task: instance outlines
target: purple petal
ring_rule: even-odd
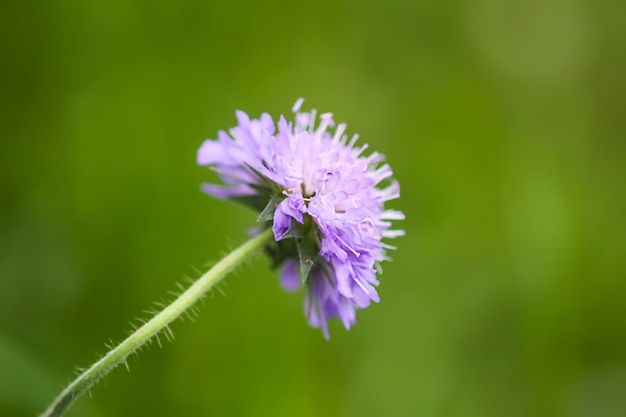
[[[204,183],[201,186],[202,191],[214,197],[221,199],[227,199],[232,197],[236,197],[255,194],[255,190],[244,184],[239,184],[232,187],[220,186],[212,184]]]
[[[248,127],[250,123],[250,119],[248,115],[244,112],[240,110],[236,110],[236,116],[238,123],[242,128],[246,128]]]
[[[273,120],[271,116],[267,113],[263,113],[260,118],[260,122],[264,131],[268,133],[269,135],[273,135],[275,131],[275,125]]]
[[[351,286],[351,269],[349,264],[341,262],[332,263],[335,271],[335,275],[337,283],[337,292],[345,297],[349,298],[353,297],[353,292]]]
[[[220,143],[214,140],[207,139],[203,143],[199,149],[197,155],[197,163],[202,166],[207,165],[212,165],[218,163],[227,159],[225,147]]]
[[[303,213],[306,209],[304,202],[301,195],[293,195],[288,198],[284,200],[279,206],[280,208],[285,214],[290,216],[300,223],[304,223]]]
[[[299,264],[297,260],[293,259],[288,259],[284,264],[280,275],[280,279],[281,285],[286,291],[293,292],[297,291],[300,287],[301,283],[301,280],[298,273],[298,268]]]
[[[292,217],[285,214],[281,208],[286,200],[279,204],[274,213],[274,220],[273,224],[272,229],[274,233],[275,240],[277,241],[281,240],[283,235],[287,230],[289,228]]]

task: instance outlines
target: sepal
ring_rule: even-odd
[[[283,194],[274,194],[269,201],[258,217],[256,222],[263,222],[272,221],[274,218],[274,213],[277,207],[280,203],[285,197]]]
[[[292,218],[289,228],[282,234],[281,239],[291,239],[289,238],[301,239],[305,237],[307,233],[308,226],[306,223],[302,224],[293,219]]]
[[[298,251],[299,263],[300,263],[299,270],[300,277],[303,283],[307,280],[310,274],[311,270],[315,263],[315,261],[319,254],[319,250],[310,238],[304,238],[302,239],[297,239],[296,243]]]

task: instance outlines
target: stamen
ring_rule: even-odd
[[[384,237],[389,238],[393,238],[406,235],[404,230],[386,230],[382,233]]]
[[[345,123],[341,123],[338,125],[332,140],[334,144],[335,143],[339,143],[340,141],[340,139],[344,132],[347,126]]]
[[[325,132],[328,126],[333,126],[334,124],[332,117],[333,117],[332,113],[325,113],[321,115],[320,116],[320,123],[319,127],[315,130],[315,135],[317,136],[321,136],[321,134]]]
[[[292,108],[292,112],[295,113],[299,112],[300,109],[302,104],[303,104],[304,99],[303,98],[299,98],[295,103],[293,107]]]
[[[345,247],[349,250],[358,258],[359,258],[361,254],[348,245],[341,237],[337,236],[336,235],[336,239],[343,243]]]
[[[308,128],[309,132],[312,133],[313,133],[315,123],[317,112],[317,110],[316,109],[312,109],[310,113],[310,118],[308,122],[309,123]]]
[[[354,134],[348,146],[351,147],[355,144],[359,137],[359,135],[358,134]],[[363,150],[365,149],[364,147]],[[367,146],[366,144],[365,146]]]

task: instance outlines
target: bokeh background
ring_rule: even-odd
[[[382,302],[358,313],[356,326],[348,332],[333,322],[329,343],[302,318],[302,294],[283,293],[267,260],[258,256],[202,303],[197,320],[174,323],[175,342],[153,348],[130,360],[131,373],[118,369],[72,408],[67,416],[533,416],[626,416],[626,195],[625,117],[626,75],[624,14],[607,2],[575,0],[364,1],[266,2],[182,0],[178,2],[61,0],[1,3],[0,8],[0,416],[36,416],[72,378],[76,367],[90,365],[105,349],[105,342],[122,340],[134,320],[203,267],[243,241],[256,215],[242,207],[208,198],[198,188],[211,174],[195,165],[195,153],[202,141],[235,124],[234,109],[287,115],[297,97],[306,97],[305,107],[332,112],[373,149],[386,154],[402,187],[402,198],[389,205],[406,213],[405,235],[381,279]]]

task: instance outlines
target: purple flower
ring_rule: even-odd
[[[379,263],[386,259],[385,249],[394,249],[380,240],[403,235],[403,231],[390,229],[390,220],[402,220],[404,216],[400,211],[384,210],[384,202],[399,197],[399,187],[382,155],[375,152],[363,157],[367,145],[355,146],[358,134],[347,140],[345,123],[335,126],[331,113],[321,114],[316,128],[316,111],[300,112],[301,100],[294,104],[295,122],[288,122],[282,115],[276,125],[266,112],[258,119],[251,119],[243,112],[237,110],[236,115],[239,124],[228,132],[220,131],[217,140],[205,140],[198,152],[198,164],[214,167],[224,185],[203,184],[203,191],[218,198],[239,200],[260,211],[259,221],[271,224],[276,242],[268,251],[273,255],[276,265],[282,266],[281,283],[287,291],[296,291],[302,284],[306,285],[305,313],[311,326],[323,329],[324,337],[329,338],[327,320],[339,318],[347,330],[355,321],[355,310],[380,300],[375,287],[379,284],[376,276],[381,270]]]

